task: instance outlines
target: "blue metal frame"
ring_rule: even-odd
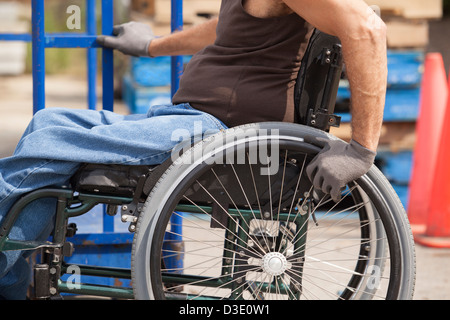
[[[87,105],[89,109],[95,110],[97,106],[97,50],[99,46],[96,41],[97,35],[96,0],[86,0],[86,33],[55,33],[49,34],[45,32],[45,7],[44,0],[32,0],[32,30],[31,34],[0,34],[0,41],[23,41],[32,43],[32,67],[33,89],[33,114],[40,110],[45,108],[45,50],[49,48],[82,48],[87,49],[87,76],[88,90]],[[114,107],[114,67],[113,50],[103,48],[102,53],[103,57],[102,62],[103,88],[103,109],[112,111]],[[111,35],[113,27],[113,0],[102,0],[102,34]],[[114,232],[114,222],[113,218],[105,214],[103,221],[103,226],[104,232]]]
[[[32,61],[33,83],[33,113],[45,108],[45,31],[45,8],[43,0],[32,0]]]
[[[102,70],[103,92],[102,98],[103,100],[103,109],[106,110],[113,111],[114,105],[114,65],[113,50],[107,49],[106,48],[102,50]],[[114,0],[102,0],[102,35],[112,35],[114,23],[114,13],[113,4]]]
[[[179,87],[179,83],[181,75],[183,71],[183,56],[172,56],[171,59],[171,92],[172,96],[175,94]],[[171,0],[171,31],[173,32],[180,31],[183,26],[183,0]],[[180,215],[172,215],[171,220],[171,230],[172,232],[170,236],[172,241],[181,241],[182,227],[182,219]],[[175,267],[182,268],[183,261],[180,259],[177,261],[172,261],[171,264],[175,264]]]
[[[97,50],[91,47],[87,49],[87,62],[88,100],[88,108],[94,111],[97,107],[96,91],[97,79]],[[86,21],[86,32],[88,36],[96,36],[97,32],[96,2],[96,0],[87,0]]]
[[[180,31],[183,27],[183,0],[171,0],[171,31],[173,32]],[[171,92],[173,96],[179,87],[179,82],[183,69],[183,56],[172,56],[171,59]]]
[[[32,0],[32,30],[31,35],[27,34],[0,34],[0,41],[24,41],[32,43],[32,67],[33,89],[33,114],[45,108],[46,101],[45,96],[45,67],[46,63],[45,56],[46,49],[51,48],[80,48],[87,49],[87,76],[88,90],[87,105],[89,109],[95,110],[97,107],[97,50],[99,46],[96,41],[97,35],[96,0],[86,0],[86,33],[55,33],[49,34],[45,32],[45,7],[44,0]],[[114,63],[113,50],[107,49],[102,49],[102,75],[103,89],[102,102],[104,110],[114,111]],[[111,35],[113,27],[113,0],[102,0],[101,12],[102,14],[102,34]],[[103,232],[114,232],[114,219],[105,213],[103,219]]]
[[[87,108],[95,110],[97,107],[97,49],[100,48],[96,41],[97,35],[97,11],[96,0],[86,0],[86,33],[45,33],[45,7],[44,0],[32,0],[32,34],[0,34],[0,41],[23,41],[32,43],[32,67],[33,89],[33,114],[40,110],[45,108],[45,53],[47,48],[80,48],[87,49],[87,79],[88,87]],[[102,106],[104,110],[114,111],[114,63],[113,50],[102,48]],[[101,0],[101,34],[111,36],[114,23],[114,0]],[[183,70],[183,56],[172,56],[171,61],[171,86],[172,96],[178,90],[180,77]],[[182,29],[183,23],[182,0],[171,0],[171,31],[178,31]],[[104,213],[103,218],[103,233],[114,233],[114,218]],[[173,225],[177,234],[181,234],[181,223],[180,218],[174,218]],[[129,240],[127,235],[124,240]]]
[[[44,0],[32,0],[32,34],[0,34],[0,41],[23,41],[32,43],[33,100],[33,113],[45,108],[45,48],[82,48],[87,49],[88,85],[88,109],[96,109],[97,96],[96,92],[97,54],[96,50],[99,46],[96,41],[97,35],[96,0],[86,0],[86,33],[55,33],[49,34],[45,32],[45,9]],[[102,48],[103,109],[112,111],[114,107],[114,67],[113,50]],[[102,34],[111,36],[113,27],[114,7],[113,0],[102,0],[101,14],[102,18]],[[182,0],[171,0],[171,31],[178,31],[182,29],[183,23]],[[171,60],[172,68],[171,74],[172,78],[171,90],[173,95],[178,89],[183,66],[183,56],[172,56]]]
[[[97,57],[96,49],[100,47],[96,42],[97,35],[96,0],[86,0],[86,33],[55,33],[49,34],[45,32],[45,7],[44,0],[32,0],[32,30],[31,34],[0,34],[0,41],[23,41],[32,43],[32,62],[33,84],[33,113],[45,108],[45,50],[48,48],[82,48],[87,49],[88,89],[88,96],[87,103],[89,109],[96,109],[97,95],[96,91]],[[103,72],[103,109],[109,110],[113,110],[114,102],[114,83],[113,54],[112,50],[107,49],[103,49],[103,60],[102,64]],[[113,0],[102,0],[102,33],[106,35],[112,34],[113,22]]]

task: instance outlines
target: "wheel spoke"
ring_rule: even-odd
[[[153,290],[159,290],[171,298],[200,299],[243,299],[266,300],[277,299],[308,300],[312,299],[387,298],[391,282],[396,281],[393,262],[398,257],[392,257],[390,243],[393,236],[386,231],[384,215],[380,215],[374,200],[378,194],[376,189],[372,190],[361,180],[351,183],[338,201],[334,203],[329,195],[317,196],[311,183],[306,177],[305,170],[310,160],[314,158],[308,148],[294,147],[286,143],[277,153],[280,157],[278,172],[271,175],[269,156],[265,163],[253,163],[247,150],[245,163],[209,164],[183,179],[178,189],[187,191],[178,195],[167,207],[180,209],[183,204],[183,212],[161,213],[181,217],[179,225],[171,222],[171,218],[164,219],[164,237],[154,238],[160,242],[153,247],[159,248],[161,283],[156,281]],[[371,285],[375,278],[382,283],[372,289]],[[266,178],[258,169],[266,169],[268,173]],[[151,257],[152,264],[158,265],[157,257]],[[184,231],[174,231],[178,227]]]

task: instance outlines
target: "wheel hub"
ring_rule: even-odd
[[[263,258],[262,264],[263,270],[267,273],[271,275],[276,276],[280,275],[284,273],[288,267],[288,263],[284,255],[278,252],[268,252]]]

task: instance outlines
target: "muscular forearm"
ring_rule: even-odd
[[[352,131],[352,138],[367,148],[376,151],[378,144],[382,125],[387,83],[387,62],[385,28],[383,23],[375,27],[379,29],[365,35],[350,35],[346,38],[342,37],[343,50],[347,73],[350,85],[351,95]]]
[[[169,35],[154,39],[150,44],[149,49],[150,56],[154,57],[159,56],[182,55],[190,55],[195,53],[214,42],[216,38],[216,29],[218,21],[217,17],[188,29],[173,33]]]

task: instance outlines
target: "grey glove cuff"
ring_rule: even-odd
[[[356,141],[352,139],[349,144],[350,144],[351,148],[352,146],[362,158],[367,159],[367,161],[373,163],[374,160],[377,154],[377,153],[363,146],[359,143]]]
[[[149,52],[149,47],[151,43],[154,39],[155,38],[149,38],[147,42],[143,42],[144,44],[144,46],[140,52],[138,52],[138,56],[145,57],[149,57],[151,56]]]
[[[116,26],[113,29],[114,36],[100,36],[97,38],[97,42],[104,47],[118,50],[125,54],[140,57],[138,56],[149,57],[149,46],[151,42],[155,37],[151,28],[146,24],[134,22],[131,22]]]

